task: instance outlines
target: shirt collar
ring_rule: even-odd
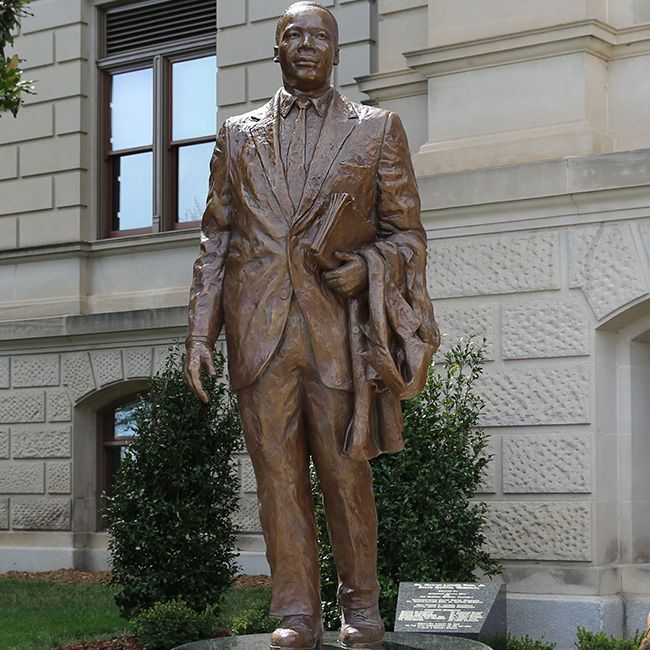
[[[320,117],[324,116],[329,105],[332,94],[332,87],[330,87],[322,94],[318,96],[310,96],[311,101],[314,108]],[[284,88],[281,89],[280,106],[280,112],[283,118],[286,118],[294,104],[297,98],[297,95],[293,95]]]

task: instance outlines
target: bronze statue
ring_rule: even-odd
[[[429,362],[440,341],[425,283],[426,244],[415,177],[403,127],[395,113],[350,102],[329,85],[332,69],[339,59],[337,22],[328,10],[314,2],[296,2],[277,21],[275,59],[281,66],[284,85],[265,106],[226,121],[219,133],[212,161],[208,200],[203,218],[200,254],[195,263],[190,302],[185,375],[190,386],[204,400],[208,399],[199,379],[202,368],[213,374],[212,349],[225,322],[230,381],[237,394],[245,439],[257,480],[260,515],[274,587],[270,613],[282,619],[272,638],[271,648],[314,648],[320,643],[322,629],[317,542],[309,475],[309,459],[313,460],[324,496],[327,521],[340,581],[338,596],[342,611],[341,643],[348,648],[380,646],[385,630],[377,607],[379,588],[376,572],[377,523],[369,458],[402,449],[400,399],[414,395],[422,388]]]

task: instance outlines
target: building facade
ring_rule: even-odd
[[[329,0],[341,28],[341,61],[333,81],[351,99],[371,102],[400,113],[409,136],[429,239],[428,285],[448,346],[463,335],[486,336],[488,355],[482,389],[486,407],[483,418],[493,456],[480,497],[489,504],[488,546],[503,563],[511,631],[558,640],[560,650],[572,648],[577,624],[621,634],[643,627],[650,601],[650,263],[650,0]],[[169,344],[184,336],[188,289],[198,241],[194,182],[214,132],[174,99],[185,71],[217,54],[217,123],[265,102],[280,84],[279,68],[271,61],[275,21],[289,0],[216,0],[217,20],[212,24],[215,0],[120,2],[100,0],[34,0],[15,46],[38,90],[16,118],[0,117],[0,568],[97,568],[106,564],[106,536],[97,512],[98,496],[119,457],[123,437],[114,420],[159,366]],[[265,570],[251,467],[242,456],[241,545],[243,567],[252,573]]]

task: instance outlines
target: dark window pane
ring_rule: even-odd
[[[146,153],[115,157],[114,162],[114,187],[113,230],[123,230],[150,227],[152,223],[153,205],[152,201],[153,183],[152,165],[153,157],[151,151]]]
[[[172,72],[173,86],[173,94],[172,139],[175,141],[212,135],[216,132],[216,56],[211,56],[202,58],[174,63]]]
[[[143,146],[151,146],[153,136],[153,73],[152,68],[119,74],[112,76],[111,111],[111,151]]]
[[[201,219],[208,189],[209,171],[209,164],[215,143],[209,142],[202,144],[180,147],[178,153],[178,222],[184,222],[193,221]]]
[[[136,435],[135,424],[133,413],[136,404],[129,404],[115,409],[114,418],[114,437],[116,438],[132,436]]]

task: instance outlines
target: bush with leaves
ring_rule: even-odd
[[[372,461],[373,479],[379,524],[378,555],[378,575],[381,589],[380,609],[388,630],[393,628],[399,583],[405,581],[474,582],[477,569],[489,576],[495,575],[501,569],[482,547],[485,540],[482,530],[486,520],[486,504],[472,501],[490,457],[485,454],[486,436],[477,426],[483,403],[476,391],[476,384],[482,372],[483,349],[470,341],[457,345],[446,354],[443,367],[431,371],[424,389],[419,396],[403,403],[405,449],[398,454],[382,456]],[[317,511],[323,604],[325,623],[329,629],[338,629],[339,611],[336,601],[337,576],[327,532],[322,502],[315,477],[312,473]]]
[[[602,631],[597,632],[589,631],[582,627],[578,627],[577,632],[577,640],[576,645],[579,650],[637,650],[645,633],[639,630],[632,638],[621,638],[609,635]]]
[[[21,19],[30,13],[25,9],[31,0],[0,0],[0,114],[4,111],[11,111],[15,118],[23,102],[21,93],[34,94],[33,82],[22,80],[22,72],[19,67],[20,59],[16,53],[8,58],[5,54],[6,46],[14,44],[14,33]]]
[[[279,619],[269,615],[269,611],[271,600],[271,593],[267,594],[248,608],[234,620],[231,626],[231,631],[232,635],[262,634],[274,631],[279,623]]]
[[[163,370],[151,379],[150,391],[136,406],[133,413],[137,433],[121,466],[113,487],[113,495],[106,499],[104,512],[109,524],[109,549],[112,555],[112,582],[116,589],[116,602],[123,616],[129,618],[157,603],[180,599],[198,613],[208,606],[215,606],[215,612],[235,573],[235,525],[231,517],[238,507],[238,478],[233,471],[234,455],[241,450],[241,431],[235,400],[222,376],[223,356],[214,357],[220,375],[214,380],[205,375],[203,380],[211,398],[210,404],[204,405],[185,384],[182,371],[183,355],[171,348]]]
[[[217,620],[213,609],[207,606],[201,613],[190,608],[183,600],[172,600],[164,603],[158,603],[140,613],[133,621],[133,628],[138,639],[146,650],[168,650],[182,644],[207,638],[212,634],[215,629]]]
[[[489,641],[489,646],[494,650],[555,650],[556,646],[556,642],[546,641],[543,639],[534,639],[525,634],[523,637],[517,637],[509,633],[505,637],[501,637]]]

